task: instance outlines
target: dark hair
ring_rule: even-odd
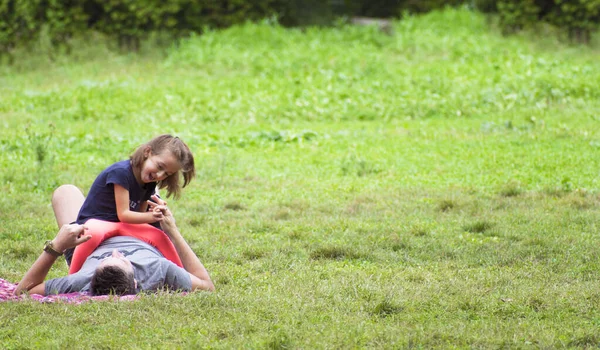
[[[92,276],[90,289],[92,295],[125,295],[136,294],[135,281],[133,273],[128,273],[119,267],[110,265],[96,269],[93,276]]]
[[[180,139],[167,134],[163,134],[154,138],[147,143],[140,145],[130,158],[133,169],[139,170],[146,159],[148,149],[155,155],[160,154],[166,150],[169,150],[179,162],[181,169],[163,180],[157,183],[158,188],[167,188],[167,198],[172,195],[176,198],[179,197],[180,189],[186,186],[195,176],[195,168],[193,155],[188,146]],[[183,186],[180,188],[180,172],[184,179]]]

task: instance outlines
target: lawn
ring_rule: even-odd
[[[459,8],[396,21],[393,36],[368,27],[337,26],[332,28],[286,29],[271,23],[249,24],[186,39],[167,49],[148,48],[140,54],[118,54],[102,45],[87,44],[68,57],[23,56],[12,66],[0,67],[0,218],[0,278],[18,281],[57,230],[49,202],[54,187],[71,182],[86,192],[97,174],[113,162],[125,159],[140,144],[161,133],[174,133],[187,142],[195,154],[198,175],[178,199],[168,201],[183,234],[210,272],[217,289],[215,293],[145,295],[131,302],[92,302],[76,306],[27,302],[0,304],[0,344],[2,348],[458,348],[528,348],[597,347],[600,343],[599,221],[600,205],[600,67],[597,44],[587,48],[563,43],[547,28],[534,34],[502,37],[484,16]],[[68,273],[61,261],[50,272],[51,279]]]

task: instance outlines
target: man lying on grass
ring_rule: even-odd
[[[47,242],[45,249],[19,283],[15,295],[26,292],[45,295],[78,292],[89,292],[93,295],[105,295],[109,294],[120,295],[134,294],[141,291],[152,291],[160,289],[187,291],[203,290],[214,291],[214,286],[207,271],[180,233],[170,210],[160,199],[153,210],[161,210],[163,214],[161,227],[172,243],[183,268],[166,259],[157,248],[136,237],[130,236],[113,236],[102,241],[85,260],[78,271],[65,277],[44,281],[51,267],[57,259],[66,249],[78,246],[91,239],[92,235],[86,233],[85,225],[67,224],[74,222],[84,198],[80,190],[73,185],[63,185],[53,193],[52,204],[60,230],[54,240]]]

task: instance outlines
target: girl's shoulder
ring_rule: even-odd
[[[123,169],[124,170],[129,170],[132,168],[129,160],[123,160],[125,161],[121,161],[114,163],[108,167],[103,171],[107,172],[108,171],[119,170]]]
[[[130,173],[133,175],[132,169],[129,159],[124,161],[116,162],[103,170],[99,176],[104,177],[108,176],[109,177],[117,175],[118,176],[124,176],[128,177]]]

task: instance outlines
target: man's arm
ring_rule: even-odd
[[[19,283],[14,293],[17,295],[28,291],[34,294],[45,294],[45,287],[44,280],[57,258],[44,250],[38,259],[37,259]],[[63,225],[53,241],[53,246],[56,251],[61,252],[69,248],[72,248],[90,239],[92,235],[84,235],[85,226],[73,224],[71,225]]]
[[[180,233],[175,223],[174,217],[166,205],[161,203],[167,203],[155,196],[151,197],[157,204],[149,202],[149,204],[153,210],[160,210],[163,214],[163,219],[160,223],[163,230],[170,238],[182,262],[184,268],[190,275],[192,286],[192,290],[201,290],[214,291],[215,287],[209,276],[208,272]]]

